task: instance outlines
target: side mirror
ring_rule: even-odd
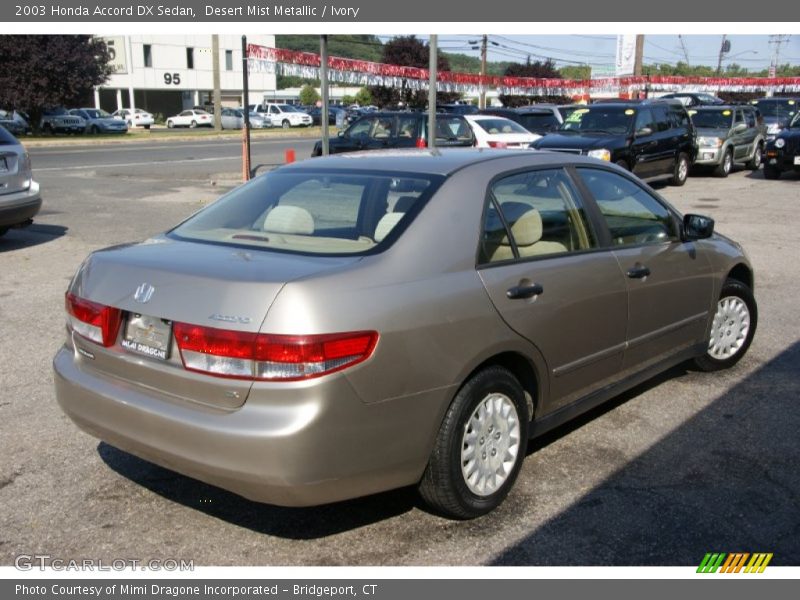
[[[342,137],[344,137],[345,131],[339,131],[337,135],[341,138]]]
[[[683,220],[683,237],[684,241],[690,241],[709,238],[713,234],[715,221],[712,218],[705,216],[694,214],[685,214]]]
[[[635,132],[635,137],[642,137],[651,135],[654,131],[649,127],[643,127]]]
[[[744,123],[739,123],[734,126],[733,131],[735,133],[739,133],[746,130],[748,126]]]

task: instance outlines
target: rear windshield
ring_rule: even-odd
[[[20,143],[15,136],[2,126],[0,126],[0,145],[15,145]]]
[[[227,244],[314,255],[337,255],[364,254],[383,249],[399,236],[441,182],[442,177],[415,174],[308,171],[288,172],[276,170],[236,189],[169,232],[170,236],[196,241]]]
[[[471,122],[475,125],[487,133],[491,134],[508,133],[520,133],[527,134],[530,132],[517,123],[509,119],[501,118],[488,118],[484,119],[476,119]]]
[[[557,117],[552,113],[528,113],[519,115],[516,120],[528,131],[540,134],[556,130],[560,127],[561,123]]]
[[[599,106],[597,107],[582,107],[571,112],[566,118],[560,129],[564,131],[593,132],[616,134],[624,134],[628,132],[632,125],[637,110],[623,106]]]
[[[690,110],[689,113],[696,128],[703,128],[726,129],[731,127],[732,121],[732,110]]]

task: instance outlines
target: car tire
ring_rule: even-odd
[[[630,172],[631,169],[626,160],[622,159],[621,159],[615,162],[615,164],[625,170]]]
[[[290,122],[287,120],[283,120],[282,123],[282,128],[285,129],[289,129],[290,127]]]
[[[754,150],[753,156],[750,161],[746,162],[746,168],[752,171],[756,171],[760,168],[763,158],[763,148],[761,144],[758,144]]]
[[[725,152],[719,165],[715,169],[714,174],[718,177],[724,178],[729,175],[733,168],[733,152],[729,149],[725,151]]]
[[[92,125],[90,128],[90,132],[91,134],[96,135],[100,133],[99,129],[96,125]]]
[[[167,123],[167,127],[170,129],[174,128],[174,123],[172,120],[168,120]]]
[[[148,124],[149,125],[144,125],[144,128],[147,130],[149,130],[151,126]]]
[[[52,127],[50,123],[45,123],[43,127],[42,128],[43,133],[46,134],[50,135],[54,135],[54,132]]]
[[[189,127],[193,129],[197,127],[197,122],[194,120],[192,120],[189,126]]]
[[[710,372],[729,368],[736,364],[746,353],[755,334],[758,316],[756,303],[752,292],[748,286],[737,280],[727,278],[721,292],[712,321],[708,347],[703,355],[695,358],[694,363],[700,370]]]
[[[764,167],[764,175],[765,179],[769,179],[774,180],[779,179],[781,174],[781,170],[776,167],[765,164]]]
[[[687,154],[683,153],[679,153],[678,157],[675,163],[672,176],[670,180],[671,185],[680,187],[686,183],[690,167],[689,158]]]
[[[470,519],[486,514],[502,503],[518,475],[527,448],[529,416],[524,391],[516,377],[508,370],[499,366],[490,366],[473,375],[457,393],[444,418],[426,469],[419,485],[419,493],[428,505],[440,514],[459,519]]]

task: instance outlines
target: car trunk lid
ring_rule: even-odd
[[[252,384],[251,380],[223,378],[185,370],[173,331],[175,322],[233,331],[255,333],[259,330],[269,308],[286,282],[357,262],[359,257],[312,257],[238,248],[225,245],[179,241],[161,237],[138,244],[122,246],[96,252],[84,263],[70,286],[70,293],[94,303],[121,309],[121,325],[113,343],[107,348],[76,335],[73,339],[86,367],[131,385],[149,387],[166,396],[226,408],[235,408],[245,402]]]

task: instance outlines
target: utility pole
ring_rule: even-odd
[[[218,131],[222,130],[221,119],[221,97],[220,72],[219,49],[219,36],[216,34],[212,34],[212,60],[213,94],[214,116],[214,128]]]
[[[729,52],[731,47],[730,43],[727,39],[726,34],[723,34],[720,49],[716,74],[718,77],[721,74],[722,62],[724,55]]]
[[[485,79],[486,73],[487,53],[488,37],[485,33],[482,37],[481,50],[481,77]],[[486,109],[486,87],[482,80],[480,95],[479,106],[480,109]]]
[[[329,153],[329,93],[328,70],[328,35],[320,35],[320,75],[322,103],[321,117],[322,139],[322,155],[326,157]]]
[[[247,51],[247,39],[245,35],[242,36],[242,56],[243,98],[244,116],[243,139],[243,180],[248,181],[251,177],[251,142],[250,131],[249,108],[249,65]]]
[[[637,34],[635,44],[634,72],[634,76],[639,77],[642,75],[643,60],[644,44],[644,35],[640,34]]]
[[[430,148],[435,148],[436,134],[436,115],[437,93],[436,84],[437,78],[438,54],[438,35],[432,34],[429,41],[429,88],[428,111],[428,125],[427,146]]]
[[[770,35],[768,44],[775,46],[774,59],[771,61],[770,76],[775,77],[777,73],[777,70],[780,66],[779,60],[781,45],[788,42],[790,37],[789,35]]]
[[[690,61],[687,47],[683,38],[680,34],[678,35],[681,46],[686,62],[687,66],[690,66]]]

